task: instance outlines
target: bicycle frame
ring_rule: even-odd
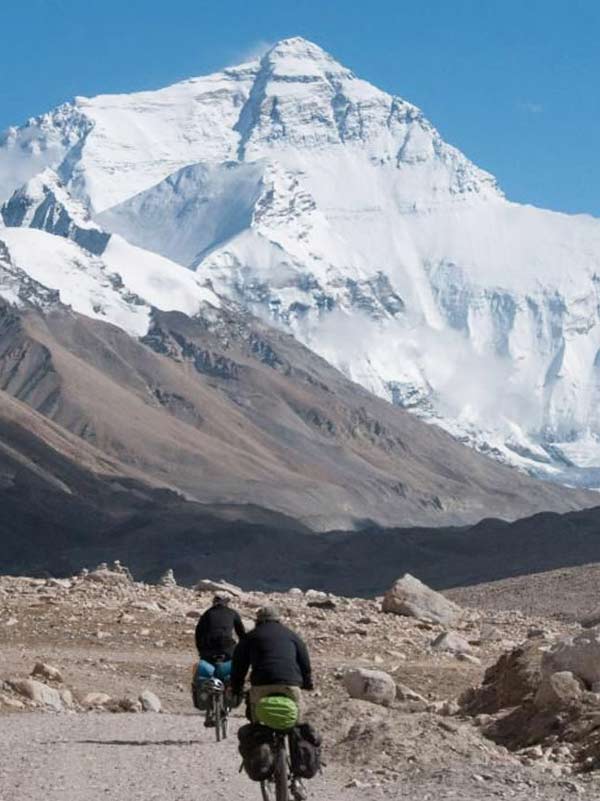
[[[302,783],[291,771],[291,763],[289,758],[287,745],[290,733],[273,730],[273,748],[275,755],[275,762],[273,774],[269,780],[261,782],[261,789],[263,801],[300,801],[306,797]]]

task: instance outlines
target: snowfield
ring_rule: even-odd
[[[297,37],[279,42],[260,60],[152,92],[77,99],[0,137],[0,196],[6,228],[0,229],[16,265],[82,313],[105,317],[135,335],[145,332],[150,305],[195,314],[226,296],[285,329],[370,390],[447,429],[458,438],[503,461],[566,482],[597,486],[600,461],[599,367],[600,363],[600,219],[560,214],[509,202],[489,175],[448,144],[416,107],[363,81],[314,44]],[[102,252],[88,254],[91,230]],[[124,286],[114,286],[110,275],[119,275]],[[25,230],[24,226],[43,228],[46,234]],[[79,248],[58,236],[77,240]],[[129,294],[144,300],[136,306]]]

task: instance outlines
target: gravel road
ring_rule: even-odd
[[[57,715],[46,714],[2,715],[0,734],[0,801],[209,801],[260,798],[259,788],[238,772],[237,737],[217,745],[202,727],[197,715],[113,715],[109,714]],[[324,774],[310,783],[310,798],[319,801],[372,801],[376,799],[412,799],[416,801],[507,799],[526,801],[533,799],[568,799],[579,793],[592,799],[596,789],[582,782],[544,780],[513,768],[485,768],[479,774],[476,764],[461,763],[453,770],[405,776],[402,781],[378,786],[376,777],[355,776],[341,769],[327,768]]]

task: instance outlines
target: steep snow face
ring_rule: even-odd
[[[165,310],[178,309],[192,316],[209,307],[218,307],[221,303],[211,290],[201,286],[195,275],[159,256],[138,249],[116,236],[112,237],[102,258],[95,256],[67,239],[38,230],[18,228],[0,228],[0,297],[16,305],[32,304],[45,309],[49,304],[60,302],[87,316],[114,324],[136,337],[143,336],[148,332],[152,306]]]
[[[241,164],[237,162],[226,162],[222,164],[197,164],[182,169],[159,184],[154,190],[139,194],[121,204],[98,215],[96,219],[105,229],[120,234],[130,242],[161,254],[186,266],[202,259],[208,251],[225,242],[251,225],[255,205],[260,194],[264,169],[261,163]]]
[[[93,98],[79,97],[51,114],[31,120],[22,128],[9,130],[0,141],[0,200],[7,200],[15,189],[46,166],[56,169],[72,194],[98,213],[153,185],[182,167],[201,160],[221,161],[236,157],[238,138],[234,127],[249,93],[258,65],[249,64],[208,77],[188,80],[156,92],[141,92],[130,95],[104,95]]]
[[[82,220],[114,234],[102,256],[103,265],[123,276],[125,285],[150,303],[188,310],[198,308],[202,283],[293,332],[301,340],[369,389],[448,429],[459,438],[505,461],[565,480],[597,483],[600,448],[599,376],[600,362],[600,221],[584,216],[570,217],[508,202],[492,178],[445,141],[417,108],[364,82],[311,42],[296,38],[277,43],[260,61],[152,92],[78,100],[8,133],[0,147],[0,196],[10,196],[23,180],[51,165],[60,177],[62,195],[54,185],[40,194],[38,177],[4,206],[7,224],[30,225],[42,215],[45,229],[74,238]],[[58,206],[71,220],[69,231],[60,230]],[[51,193],[55,199],[51,214],[41,215]]]

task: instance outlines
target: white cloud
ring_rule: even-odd
[[[265,40],[257,40],[233,55],[230,60],[230,64],[239,64],[259,60],[273,46],[274,42],[270,42]]]
[[[535,102],[528,101],[526,102],[522,102],[518,104],[519,109],[527,112],[533,114],[539,114],[543,113],[544,109],[543,105]]]

